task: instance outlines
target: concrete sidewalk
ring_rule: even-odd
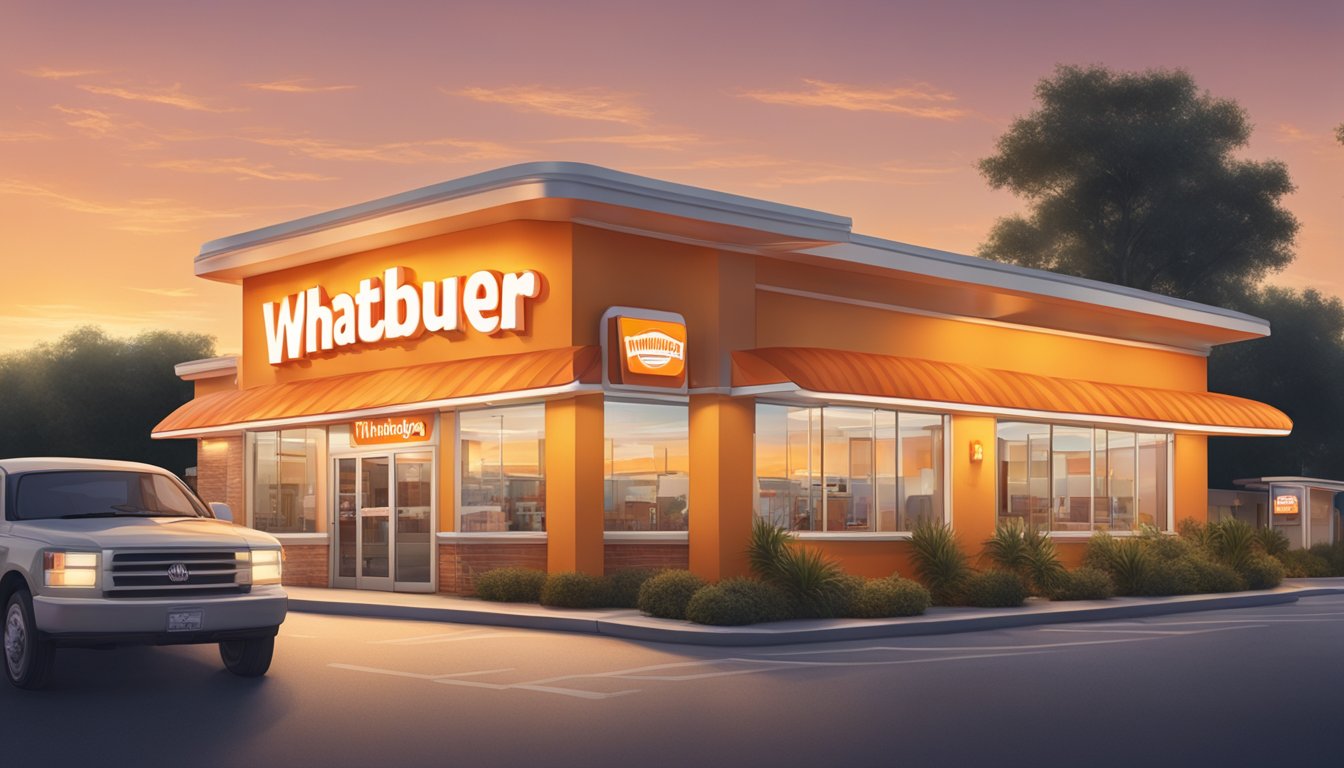
[[[715,627],[645,616],[634,610],[570,610],[549,608],[533,604],[492,603],[476,599],[438,595],[289,587],[289,609],[296,612],[363,617],[435,621],[586,633],[646,641],[709,646],[761,646],[969,632],[1034,625],[1121,619],[1291,603],[1302,597],[1344,593],[1344,578],[1328,579],[1289,579],[1276,590],[1157,598],[1114,598],[1102,601],[1051,602],[1034,598],[1018,609],[933,608],[919,617],[875,620],[845,619],[783,621],[740,627]]]

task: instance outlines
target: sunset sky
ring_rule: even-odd
[[[1184,68],[1213,95],[1238,100],[1256,127],[1246,158],[1285,161],[1298,190],[1286,202],[1302,223],[1295,263],[1272,282],[1344,295],[1344,152],[1332,135],[1344,115],[1344,2],[1300,2],[723,2],[235,2],[224,4],[0,0],[0,224],[0,352],[22,348],[91,322],[118,336],[161,327],[211,333],[221,354],[239,350],[239,288],[194,278],[191,259],[206,240],[530,159],[572,160],[851,216],[857,232],[973,254],[996,218],[1022,209],[1021,200],[989,189],[975,167],[1014,118],[1034,108],[1033,86],[1058,64],[1102,64],[1115,69]]]

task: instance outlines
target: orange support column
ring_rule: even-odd
[[[690,461],[689,538],[689,564],[692,571],[709,581],[748,573],[745,551],[750,536],[753,514],[754,399],[719,395],[693,395],[690,399],[689,422]]]
[[[1174,438],[1173,507],[1172,513],[1173,529],[1183,519],[1191,519],[1203,523],[1207,521],[1208,511],[1208,479],[1207,436],[1177,433]]]
[[[996,521],[996,493],[997,471],[996,444],[996,419],[974,416],[952,416],[950,452],[951,456],[950,479],[952,524],[963,549],[973,560],[978,557],[983,542],[993,534]],[[976,461],[971,449],[977,441],[981,448],[980,460]]]
[[[545,445],[547,566],[549,573],[575,571],[601,576],[604,570],[603,459],[603,395],[597,394],[546,402],[545,407]]]

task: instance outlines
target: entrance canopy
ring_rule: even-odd
[[[193,437],[252,429],[272,429],[293,424],[340,421],[483,402],[538,397],[588,389],[600,389],[600,352],[597,346],[581,346],[404,367],[207,394],[182,405],[153,429],[153,438]]]
[[[1032,418],[1110,424],[1219,435],[1283,436],[1291,432],[1292,422],[1284,413],[1264,403],[1222,394],[1139,387],[1039,375],[914,358],[816,348],[776,347],[733,352],[732,393],[764,395],[774,393],[826,400],[858,400],[887,402],[895,406]]]

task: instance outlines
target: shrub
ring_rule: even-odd
[[[1326,560],[1329,565],[1330,571],[1329,575],[1335,577],[1344,576],[1344,540],[1330,544],[1318,544],[1311,547],[1310,552]]]
[[[1051,600],[1067,601],[1078,600],[1100,600],[1110,598],[1114,593],[1114,586],[1110,576],[1105,570],[1085,566],[1071,572],[1066,572],[1050,595]]]
[[[752,569],[761,579],[778,587],[788,594],[795,606],[795,614],[800,617],[816,618],[833,616],[845,609],[846,589],[839,582],[844,577],[840,567],[817,551],[809,548],[792,546],[793,536],[781,528],[758,518],[754,523],[747,554]]]
[[[701,624],[727,626],[743,625],[789,618],[790,611],[789,598],[781,589],[771,584],[752,579],[734,578],[704,587],[694,594],[685,608],[686,619]]]
[[[540,603],[545,606],[565,608],[593,608],[604,607],[609,604],[610,582],[603,577],[574,572],[552,573],[546,579],[540,594]]]
[[[777,576],[783,559],[790,548],[793,537],[786,529],[755,517],[748,546],[748,558],[750,569],[762,579],[770,580]]]
[[[942,522],[922,522],[913,529],[911,543],[912,555],[917,575],[929,591],[936,605],[955,605],[962,601],[963,586],[971,572],[965,556],[959,548],[953,530]]]
[[[1284,577],[1284,569],[1278,560],[1260,553],[1254,553],[1245,560],[1245,564],[1237,571],[1245,580],[1248,589],[1254,590],[1269,589],[1279,586]]]
[[[1197,574],[1198,580],[1198,593],[1217,593],[1241,591],[1246,588],[1245,582],[1237,572],[1228,565],[1203,556],[1191,558],[1190,562]]]
[[[1116,539],[1105,532],[1098,532],[1091,537],[1084,561],[1086,566],[1106,571],[1111,577],[1117,595],[1134,595],[1143,593],[1153,558],[1149,555],[1143,542],[1137,539]]]
[[[616,571],[608,576],[610,586],[609,605],[613,607],[628,608],[637,608],[640,589],[645,582],[661,571],[656,568],[627,568]]]
[[[976,607],[992,608],[999,607],[1014,607],[1021,606],[1029,594],[1026,586],[1018,575],[1009,571],[993,569],[986,571],[972,574],[964,580],[964,593],[966,604]]]
[[[859,617],[860,605],[864,588],[868,581],[861,577],[849,574],[842,574],[831,587],[828,602],[831,608],[831,615],[837,617]]]
[[[537,570],[520,568],[498,568],[481,573],[475,580],[475,593],[482,600],[501,602],[538,602],[547,576],[545,572]]]
[[[1140,537],[1152,557],[1157,560],[1171,561],[1192,558],[1198,555],[1199,551],[1195,544],[1183,537],[1158,534],[1150,537]]]
[[[706,585],[706,581],[687,570],[665,570],[644,582],[639,591],[637,606],[641,612],[655,617],[671,619],[685,619],[686,606],[694,594]]]
[[[1205,524],[1190,518],[1182,518],[1177,524],[1177,531],[1181,538],[1189,542],[1198,549],[1206,549],[1208,542],[1208,530]]]
[[[894,577],[875,579],[864,582],[858,595],[856,604],[850,615],[856,618],[887,618],[920,615],[930,606],[932,601],[929,591],[922,585],[912,580]]]
[[[1018,520],[1011,520],[996,526],[994,535],[984,542],[984,553],[998,568],[1018,574],[1035,594],[1046,594],[1058,584],[1064,576],[1065,570],[1060,562],[1053,542],[1045,532],[1024,528]]]
[[[1207,546],[1210,552],[1218,559],[1241,572],[1257,552],[1258,548],[1254,529],[1244,522],[1233,518],[1207,524]]]
[[[1272,528],[1259,528],[1254,530],[1253,537],[1258,546],[1265,554],[1276,557],[1288,552],[1292,547],[1287,536],[1280,531]]]
[[[1147,567],[1147,571],[1139,589],[1131,594],[1149,596],[1167,596],[1192,594],[1200,590],[1200,576],[1190,557],[1177,557],[1172,559],[1153,558]]]
[[[1289,550],[1276,554],[1277,558],[1284,567],[1286,577],[1295,578],[1316,578],[1333,576],[1333,570],[1329,561],[1315,551],[1307,550]]]

